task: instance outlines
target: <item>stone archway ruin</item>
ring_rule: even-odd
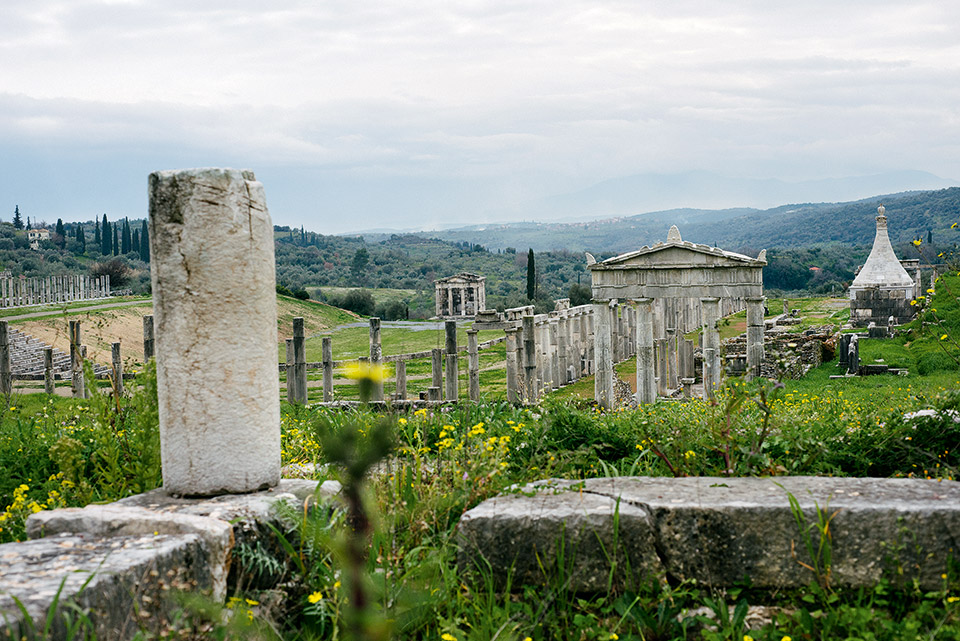
[[[763,359],[764,309],[762,269],[766,264],[765,249],[755,258],[709,246],[683,241],[676,226],[671,226],[665,243],[661,242],[599,262],[587,253],[588,268],[591,272],[595,322],[596,401],[606,408],[613,406],[613,365],[610,346],[611,325],[610,304],[619,300],[636,304],[637,386],[636,398],[639,403],[651,403],[657,400],[658,384],[654,368],[654,342],[668,337],[675,341],[685,331],[693,331],[689,319],[698,317],[703,330],[704,391],[709,396],[719,387],[721,376],[718,322],[723,314],[722,300],[733,301],[727,308],[733,311],[747,307],[747,375],[757,375]]]

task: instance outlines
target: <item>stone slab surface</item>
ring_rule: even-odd
[[[276,520],[275,507],[280,500],[298,506],[313,496],[332,497],[339,493],[339,483],[284,478],[277,487],[262,492],[191,499],[172,497],[160,489],[107,504],[40,512],[29,517],[26,532],[34,540],[0,546],[0,640],[7,632],[20,633],[25,623],[12,597],[21,598],[34,622],[44,619],[55,600],[62,581],[61,602],[68,600],[90,609],[99,639],[127,639],[141,626],[154,631],[177,606],[164,600],[168,590],[202,590],[215,600],[223,600],[231,575],[233,551],[239,543],[272,535],[267,523]],[[63,638],[63,620],[58,618],[60,627],[50,638]],[[145,616],[130,614],[139,609]],[[61,605],[60,612],[71,612]]]
[[[562,538],[567,541],[565,554],[574,586],[589,591],[609,574],[609,545],[602,550],[591,542],[620,540],[619,558],[632,559],[630,573],[653,573],[725,587],[749,579],[754,587],[804,587],[817,577],[807,566],[816,565],[807,553],[803,534],[790,507],[788,492],[796,498],[803,512],[806,530],[816,548],[819,544],[817,505],[823,518],[829,518],[832,553],[831,585],[873,586],[884,573],[902,569],[905,580],[917,579],[924,589],[938,589],[949,558],[960,546],[960,482],[907,479],[871,479],[795,477],[729,479],[708,477],[675,479],[639,477],[620,477],[583,481],[552,480],[539,483],[535,495],[515,494],[490,499],[464,514],[459,527],[461,566],[471,566],[482,556],[501,577],[513,568],[518,580],[535,583],[544,581],[538,565],[554,566],[556,557],[548,556]]]

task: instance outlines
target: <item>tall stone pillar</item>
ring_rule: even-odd
[[[747,379],[761,375],[761,365],[764,359],[764,297],[746,298],[747,325],[746,337],[747,341]]]
[[[521,331],[517,328],[509,328],[505,330],[506,340],[505,339],[506,350],[506,388],[508,402],[512,404],[517,404],[521,402],[522,395],[518,389],[518,356],[517,352],[518,346],[518,335]]]
[[[539,393],[537,369],[537,361],[538,357],[536,345],[534,315],[527,314],[522,317],[522,349],[524,376],[524,390],[526,395],[525,402],[535,404],[539,399]]]
[[[53,352],[52,348],[48,347],[44,349],[44,389],[46,394],[51,395],[55,394],[55,387],[53,367]]]
[[[7,402],[12,392],[12,370],[8,323],[7,321],[0,321],[0,395],[7,397],[3,402]]]
[[[657,401],[657,387],[655,373],[653,320],[653,298],[642,298],[637,301],[637,334],[636,399],[638,403],[652,403]]]
[[[671,327],[667,329],[667,372],[668,376],[667,385],[670,389],[676,389],[679,387],[678,380],[678,374],[679,370],[678,363],[678,333],[676,328]]]
[[[373,367],[382,367],[383,363],[383,358],[381,338],[381,319],[377,317],[371,317],[369,320],[369,344],[370,362]],[[376,377],[371,396],[372,401],[380,402],[384,400],[384,389],[382,377]]]
[[[111,345],[112,367],[112,375],[113,377],[114,389],[117,395],[121,395],[124,389],[123,378],[123,371],[120,347],[121,349],[121,342],[113,342]]]
[[[151,315],[145,315],[143,318],[143,347],[144,363],[154,356],[155,350],[154,323],[154,317]]]
[[[605,409],[613,409],[614,403],[612,337],[611,332],[614,308],[606,303],[593,304],[594,330],[595,394],[595,399],[598,404]]]
[[[395,375],[395,395],[396,400],[406,400],[407,394],[406,360],[399,359],[395,361],[396,370]]]
[[[702,327],[703,335],[702,341],[703,351],[703,377],[705,397],[712,398],[715,391],[719,389],[721,380],[720,353],[720,339],[718,325],[720,318],[720,298],[701,298],[702,315],[703,323]]]
[[[667,352],[667,339],[663,338],[656,338],[654,341],[655,347],[656,379],[658,396],[666,397],[668,395],[669,381],[669,374]]]
[[[478,337],[479,330],[467,329],[468,347],[468,377],[469,397],[471,401],[476,402],[480,401],[479,370],[479,360]]]
[[[448,319],[445,323],[445,389],[447,400],[453,401],[457,401],[459,396],[458,387],[458,361],[457,330],[456,321]]]
[[[550,374],[549,388],[556,390],[562,385],[561,376],[560,340],[559,329],[559,318],[551,316],[548,320],[546,328],[548,332],[548,341],[547,345],[548,355],[548,363]]]
[[[292,369],[293,379],[294,402],[305,406],[307,399],[307,379],[305,345],[304,319],[301,317],[296,317],[292,319],[293,335],[293,371]],[[291,384],[288,379],[288,386]]]
[[[332,343],[332,338],[328,336],[322,338],[322,357],[323,379],[323,402],[331,402],[333,399],[333,366]]]
[[[83,368],[83,361],[81,347],[81,334],[80,321],[72,320],[69,323],[70,354],[71,360],[71,384],[72,394],[74,398],[86,398],[86,393]]]
[[[190,170],[154,172],[149,179],[149,236],[156,336],[157,372],[163,487],[170,494],[194,496],[257,491],[277,485],[280,479],[279,388],[276,361],[277,331],[273,226],[266,205],[263,188],[250,171],[210,168]],[[105,284],[109,296],[109,277]]]
[[[442,363],[442,350],[438,348],[433,348],[431,351],[431,387],[436,388],[440,392],[443,388]],[[442,400],[439,397],[435,400]]]

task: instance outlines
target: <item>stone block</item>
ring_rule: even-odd
[[[960,483],[909,479],[873,479],[802,477],[760,478],[664,478],[624,477],[575,481],[552,481],[531,496],[520,494],[490,499],[464,514],[460,526],[460,566],[469,567],[481,555],[498,576],[513,570],[518,583],[546,583],[538,563],[555,564],[559,541],[566,541],[567,558],[574,564],[567,572],[577,589],[592,590],[610,569],[609,554],[629,561],[633,574],[665,574],[673,580],[694,579],[709,586],[730,587],[748,578],[755,588],[802,588],[817,577],[803,565],[817,566],[807,553],[804,536],[810,536],[815,548],[819,545],[817,505],[830,524],[832,555],[831,586],[873,587],[885,573],[895,580],[917,580],[923,590],[939,589],[960,528]],[[801,530],[790,507],[788,492],[796,498],[807,523]]]

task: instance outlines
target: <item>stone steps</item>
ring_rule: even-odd
[[[51,346],[30,335],[9,326],[8,331],[8,338],[10,346],[11,369],[15,379],[25,379],[42,378],[44,374],[44,350]],[[71,379],[71,369],[70,356],[57,348],[53,348],[53,371],[55,379],[66,380]],[[109,367],[94,363],[94,370],[97,375],[103,375],[110,371]]]

